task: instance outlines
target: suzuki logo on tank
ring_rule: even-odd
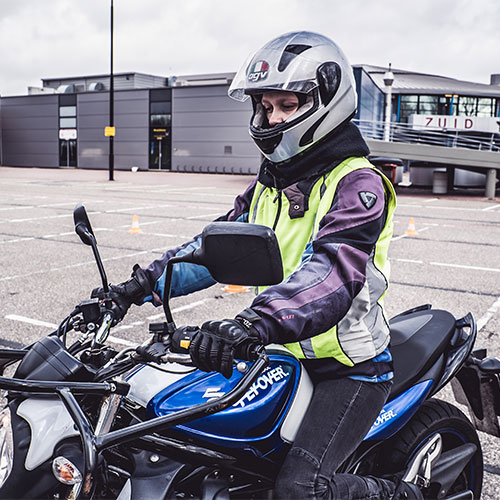
[[[418,129],[465,130],[470,130],[486,132],[500,132],[500,117],[455,116],[445,115],[436,115],[414,114],[409,117],[409,123],[413,128]]]

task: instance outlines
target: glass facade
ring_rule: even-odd
[[[444,95],[410,95],[401,94],[393,96],[393,109],[397,109],[396,120],[399,122],[408,122],[408,118],[413,114],[445,115],[462,116],[474,116],[491,117],[500,116],[500,98],[481,97],[469,96],[461,96],[448,94]]]

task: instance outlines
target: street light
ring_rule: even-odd
[[[391,63],[389,63],[389,68],[387,72],[385,72],[383,78],[386,89],[386,102],[385,117],[384,138],[385,142],[390,140],[391,117],[392,111],[392,87],[394,80],[394,75],[391,69]]]
[[[110,19],[110,81],[109,104],[109,180],[114,181],[114,137],[115,133],[114,124],[114,86],[113,63],[113,0],[111,0]]]

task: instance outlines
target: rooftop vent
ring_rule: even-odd
[[[74,84],[68,84],[66,85],[59,85],[57,88],[56,93],[60,94],[73,93],[75,92],[75,88]]]
[[[101,82],[93,82],[89,84],[88,89],[89,91],[96,92],[105,90],[105,87],[103,83]]]

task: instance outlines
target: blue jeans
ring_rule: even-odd
[[[285,460],[275,485],[275,498],[284,499],[328,499],[349,500],[368,499],[372,500],[392,498],[396,486],[394,482],[372,477],[365,477],[336,472],[339,467],[354,450],[358,447],[376,419],[388,396],[392,382],[373,383],[343,378],[342,379],[321,381],[316,386],[312,401],[299,430],[296,439]]]

